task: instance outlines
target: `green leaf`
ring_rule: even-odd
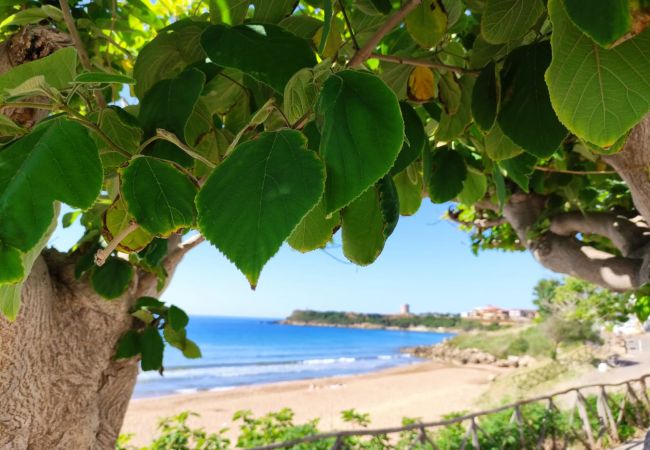
[[[127,167],[120,169],[121,183],[121,192],[129,212],[135,219],[138,225],[153,235],[162,236],[167,236],[184,228],[189,228],[194,225],[196,216],[194,201],[198,189],[189,178],[170,163],[151,157],[137,157],[131,161]]]
[[[327,215],[325,209],[323,200],[321,201],[305,216],[293,231],[286,242],[294,249],[303,253],[322,248],[330,241],[335,230],[340,225],[340,214],[337,212]]]
[[[25,134],[27,131],[13,122],[11,119],[4,115],[0,114],[0,139],[10,137],[19,136]]]
[[[219,66],[239,69],[257,80],[270,86],[277,92],[282,94],[286,85],[295,72],[305,67],[313,67],[316,63],[316,58],[308,42],[294,35],[275,25],[263,24],[249,24],[233,27],[221,25],[210,26],[204,33],[201,42],[210,59]]]
[[[22,255],[20,251],[12,247],[5,246],[0,243],[0,266],[2,269],[0,272],[0,285],[18,282],[22,280],[25,274],[22,262]]]
[[[333,13],[332,0],[323,0],[323,4],[324,18],[323,26],[321,34],[320,43],[318,48],[318,52],[322,54],[325,50],[329,35],[330,32]]]
[[[391,0],[371,0],[376,9],[383,14],[388,14],[392,9],[392,5],[390,1]]]
[[[553,59],[546,73],[546,77],[553,106],[562,123],[580,138],[602,147],[611,146],[646,115],[650,107],[650,29],[610,50],[602,49],[573,25],[559,0],[549,0],[549,10],[553,28],[551,43],[553,50]]]
[[[609,47],[629,32],[631,31],[632,25],[631,5],[633,2],[629,0],[612,0],[600,2],[596,2],[587,0],[563,0],[564,7],[574,24],[584,33],[596,42],[603,47]]]
[[[436,150],[431,157],[431,174],[428,183],[429,196],[432,202],[437,203],[443,203],[452,199],[462,192],[464,181],[467,175],[467,170],[465,162],[462,156],[456,151],[444,147]]]
[[[106,211],[104,218],[104,228],[102,232],[108,243],[116,236],[120,235],[125,229],[129,227],[134,218],[128,213],[126,205],[122,198],[118,197],[110,207]],[[128,253],[140,251],[150,243],[154,238],[154,236],[142,228],[138,227],[121,240],[117,249]]]
[[[133,330],[128,330],[120,339],[118,342],[116,351],[115,355],[115,359],[126,359],[134,357],[140,354],[140,348],[139,335],[137,331]]]
[[[197,62],[205,61],[206,55],[200,44],[201,36],[207,26],[206,22],[200,22],[189,19],[185,19],[159,31],[157,36],[140,50],[134,67],[133,76],[137,81],[134,87],[135,93],[138,98],[142,99],[147,91],[159,81],[166,79],[174,78],[189,66]]]
[[[410,13],[406,16],[405,21],[406,28],[417,44],[426,49],[434,47],[441,39],[444,35],[447,28],[447,16],[441,0],[424,0]]]
[[[181,309],[173,305],[172,304],[167,312],[167,320],[169,324],[174,330],[178,331],[185,328],[189,322],[189,318],[187,314]]]
[[[230,25],[236,25],[242,23],[250,6],[250,0],[210,0],[210,12],[212,19],[212,23],[224,23]]]
[[[146,94],[142,100],[139,115],[139,119],[145,132],[145,138],[155,135],[158,128],[164,129],[176,135],[181,141],[185,143],[185,130],[189,119],[192,115],[204,85],[205,75],[197,69],[190,69],[180,74],[176,78],[163,80],[155,84]],[[186,166],[193,164],[193,159],[168,141],[158,141],[148,148],[148,154],[173,160]]]
[[[14,321],[18,314],[21,301],[21,295],[24,282],[8,284],[0,283],[0,313],[4,315],[8,321]],[[28,275],[31,271],[34,263],[43,249],[47,244],[51,236],[57,228],[57,218],[60,208],[58,202],[55,205],[55,210],[50,224],[46,231],[37,244],[29,251],[21,255],[21,264],[23,268],[23,273]]]
[[[459,136],[471,122],[472,118],[471,106],[472,92],[475,80],[469,76],[465,76],[460,79],[461,93],[461,100],[458,110],[455,114],[451,115],[443,111],[439,124],[435,132],[436,140],[441,141],[448,142]]]
[[[505,182],[502,172],[496,163],[493,167],[492,177],[495,184],[496,194],[498,202],[501,210],[505,204],[507,194],[506,189]]]
[[[309,112],[313,110],[319,95],[322,85],[331,73],[331,71],[328,64],[320,64],[313,68],[304,68],[295,73],[284,88],[284,102],[283,109],[290,123],[295,123]]]
[[[378,182],[376,186],[383,218],[385,224],[383,233],[386,240],[393,232],[399,219],[400,210],[399,203],[399,199],[396,187],[390,175],[387,175]]]
[[[498,164],[506,171],[507,176],[511,179],[526,192],[529,192],[529,176],[533,173],[536,162],[537,164],[537,159],[532,155],[525,153],[513,158],[504,160]]]
[[[383,249],[385,242],[385,231],[386,227],[377,190],[372,187],[341,211],[342,223],[342,236],[343,254],[351,261],[361,266],[369,265],[377,259]]]
[[[75,77],[72,83],[87,84],[101,84],[106,83],[129,84],[135,84],[135,79],[125,75],[103,72],[85,72]]]
[[[639,296],[636,300],[633,309],[639,321],[644,322],[650,317],[650,296]]]
[[[165,303],[154,297],[143,296],[143,297],[138,298],[132,310],[147,309],[156,312],[160,312],[164,309]]]
[[[487,177],[481,172],[471,167],[467,168],[467,175],[463,183],[462,191],[458,195],[458,200],[467,205],[472,205],[483,198],[487,191]]]
[[[551,60],[551,49],[548,41],[520,47],[509,54],[502,69],[501,84],[502,97],[500,109],[497,120],[503,132],[514,142],[527,151],[540,158],[548,157],[554,153],[568,134],[567,130],[558,119],[551,105],[548,89],[544,79],[544,73]]]
[[[497,122],[492,128],[489,133],[485,136],[485,150],[490,159],[497,161],[512,158],[522,153],[524,151],[507,136],[503,133]]]
[[[415,173],[411,177],[410,171],[416,172],[415,170],[410,168],[414,166],[410,166],[407,169],[395,175],[393,178],[399,199],[400,214],[404,216],[409,216],[415,214],[419,209],[421,204],[423,188],[422,178],[419,174]]]
[[[296,0],[252,0],[255,8],[253,20],[257,22],[268,23],[277,23],[285,17],[289,16],[297,5]]]
[[[440,79],[438,84],[440,101],[442,103],[444,110],[447,115],[452,116],[457,113],[461,105],[461,100],[462,92],[461,87],[454,74],[450,72],[446,72],[440,76]]]
[[[61,90],[66,89],[71,81],[76,77],[77,55],[75,48],[68,47],[59,50],[44,58],[15,66],[10,70],[0,75],[0,96],[8,89],[12,89],[17,87],[26,81],[37,76],[43,76],[47,85],[56,89]]]
[[[128,288],[133,276],[133,269],[129,263],[121,258],[113,257],[109,257],[103,265],[93,269],[91,276],[91,283],[93,287],[98,294],[106,299],[115,299],[122,295]]]
[[[196,343],[189,339],[186,339],[184,343],[184,347],[182,350],[183,355],[187,358],[192,359],[197,359],[202,357],[200,349]]]
[[[199,193],[196,201],[199,213],[199,227],[204,236],[237,266],[247,277],[252,287],[256,286],[261,271],[266,262],[273,256],[303,218],[319,201],[323,192],[325,175],[323,165],[314,152],[306,150],[306,139],[299,132],[291,130],[261,133],[257,139],[240,144],[229,157],[214,170]]]
[[[138,153],[140,142],[143,136],[143,131],[139,126],[136,119],[124,110],[115,106],[110,106],[101,110],[98,123],[99,127],[110,139],[118,147],[132,155]],[[103,165],[105,171],[113,170],[126,161],[126,157],[110,148],[102,138],[94,134],[93,136],[99,150]]]
[[[396,174],[402,171],[414,161],[421,156],[427,137],[421,120],[415,110],[407,102],[400,102],[400,107],[405,126],[405,138],[400,152],[391,170],[390,174]]]
[[[102,181],[102,170],[96,146],[82,125],[62,118],[58,118],[41,123],[27,135],[4,148],[0,153],[0,232],[0,242],[7,246],[26,252],[36,245],[48,228],[52,220],[54,211],[53,206],[55,200],[59,200],[73,207],[85,209],[90,207],[100,192]]]
[[[540,0],[487,0],[486,6],[481,19],[481,35],[489,42],[493,44],[502,44],[523,37],[533,26],[544,11],[544,3]]]
[[[404,124],[397,99],[391,90],[377,77],[368,73],[346,70],[333,75],[326,81],[321,92],[317,106],[317,116],[321,124],[321,137],[320,152],[327,168],[325,203],[327,212],[333,212],[348,204],[390,171],[404,142]]]
[[[154,370],[159,370],[162,366],[164,347],[164,342],[159,332],[156,328],[148,326],[139,334],[139,346],[142,357],[141,362],[141,367],[143,371]]]
[[[496,69],[494,62],[491,62],[481,70],[473,89],[471,107],[474,120],[478,127],[485,132],[489,131],[495,123],[499,106],[500,98],[500,87]]]

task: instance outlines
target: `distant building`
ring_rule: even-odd
[[[491,305],[481,307],[477,307],[468,312],[461,313],[461,317],[471,319],[485,321],[528,321],[534,319],[537,313],[535,310],[521,309],[506,309]]]
[[[404,304],[401,306],[400,313],[402,315],[409,315],[411,314],[410,309],[410,305],[408,304]]]

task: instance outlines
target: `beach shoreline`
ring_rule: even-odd
[[[460,366],[430,361],[426,361],[358,375],[348,375],[271,383],[224,389],[132,399],[127,410],[122,433],[134,433],[133,445],[148,445],[154,437],[159,419],[187,411],[198,413],[200,417],[192,417],[189,422],[193,426],[203,427],[210,432],[229,427],[228,437],[236,437],[237,433],[231,420],[234,413],[240,410],[250,410],[257,416],[288,407],[296,413],[296,423],[303,423],[316,418],[320,419],[319,427],[323,430],[345,429],[350,427],[340,420],[341,411],[352,408],[364,413],[369,413],[374,427],[399,425],[403,417],[420,418],[424,420],[435,420],[446,414],[472,408],[479,397],[489,388],[492,381],[510,370],[488,366]]]

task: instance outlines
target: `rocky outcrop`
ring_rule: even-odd
[[[485,364],[500,367],[508,367],[513,368],[530,366],[535,362],[535,358],[527,355],[521,356],[510,355],[505,358],[499,358],[487,352],[474,348],[467,348],[461,349],[446,342],[432,346],[422,346],[405,349],[405,352],[420,358],[437,360],[459,364]]]

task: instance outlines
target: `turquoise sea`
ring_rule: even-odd
[[[359,374],[417,362],[416,358],[400,353],[399,348],[438,343],[452,334],[436,333],[281,325],[269,319],[193,316],[188,327],[188,337],[198,343],[204,356],[200,359],[188,360],[175,349],[166,347],[164,376],[160,376],[157,372],[140,373],[133,397],[147,397],[205,390],[221,390],[239,386],[342,375]]]

